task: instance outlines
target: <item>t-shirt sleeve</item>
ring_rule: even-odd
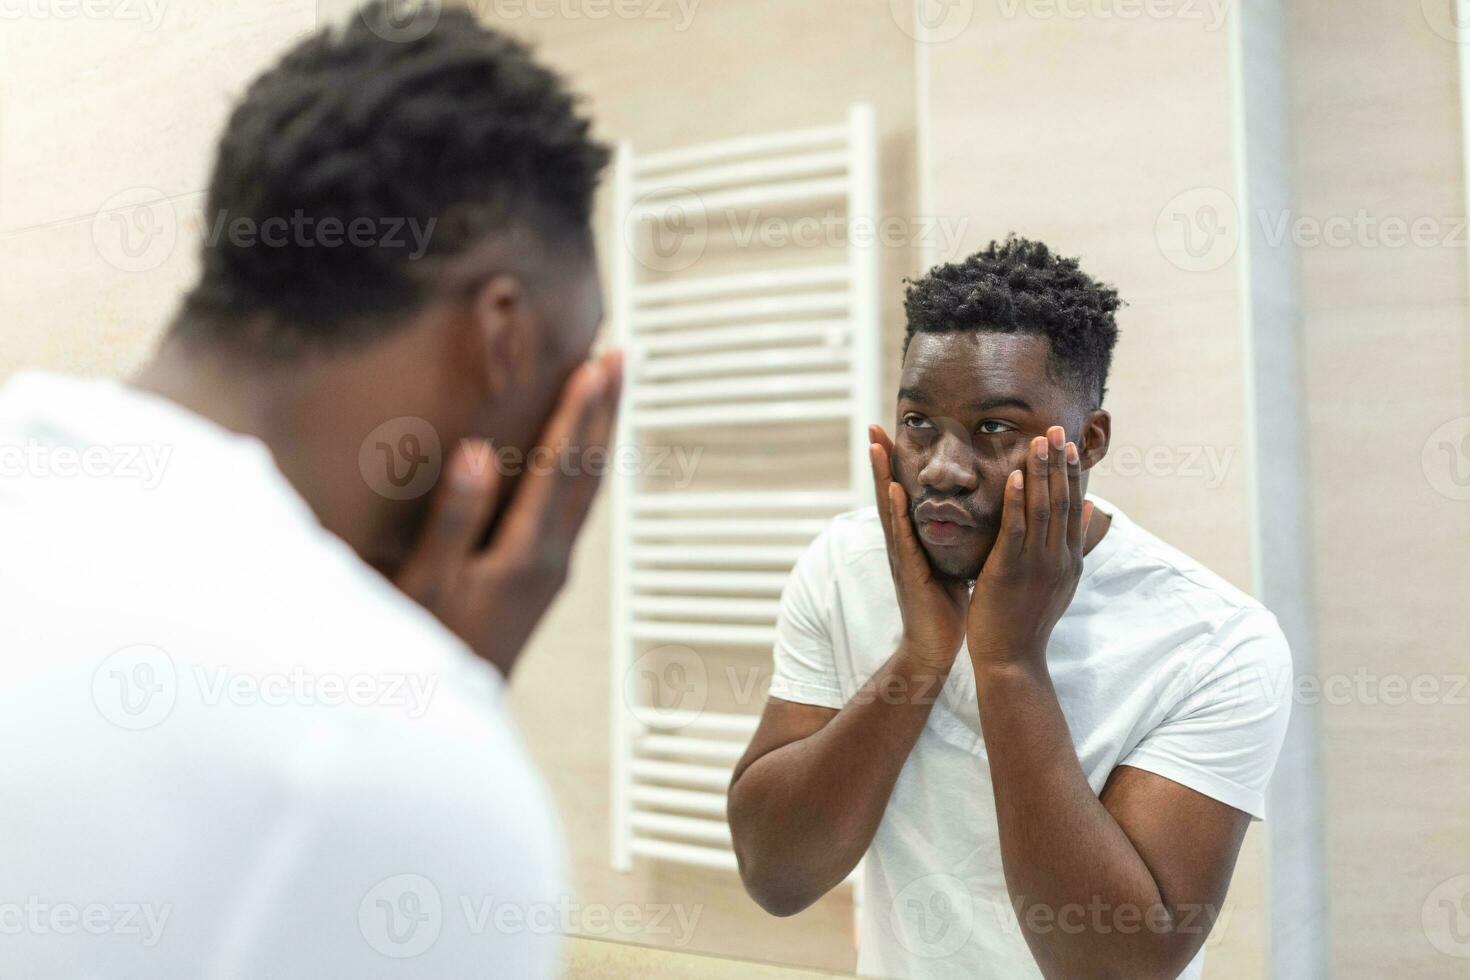
[[[1120,763],[1165,777],[1244,812],[1256,819],[1265,818],[1265,791],[1284,740],[1289,719],[1293,676],[1290,650],[1273,616],[1262,609],[1240,614],[1189,657],[1187,664],[1169,683],[1178,699],[1162,720]]]
[[[831,528],[816,539],[799,560],[781,595],[773,652],[774,666],[769,692],[771,696],[793,702],[839,709],[847,702],[841,692],[829,622],[833,578],[829,548]]]

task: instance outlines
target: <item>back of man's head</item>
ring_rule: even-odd
[[[525,45],[481,24],[466,11],[444,11],[427,34],[404,40],[392,20],[391,0],[374,0],[342,27],[323,31],[301,42],[249,87],[222,134],[208,193],[201,277],[187,297],[175,334],[253,357],[292,356],[305,349],[341,347],[372,339],[394,328],[446,287],[447,273],[487,240],[500,239],[531,268],[549,265],[556,256],[590,257],[589,218],[595,186],[608,157],[558,76],[535,61]]]

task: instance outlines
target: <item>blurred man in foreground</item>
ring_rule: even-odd
[[[7,655],[0,664],[0,855],[8,895],[27,896],[26,928],[5,935],[5,973],[18,976],[299,977],[554,975],[557,939],[538,925],[563,894],[559,823],[503,705],[504,679],[566,575],[569,553],[599,480],[583,454],[606,450],[621,385],[617,355],[588,360],[602,312],[588,217],[605,156],[560,80],[519,45],[461,13],[444,13],[426,37],[395,41],[390,3],[373,3],[344,28],[305,39],[247,89],[222,135],[207,198],[202,271],[153,361],[129,384],[25,373],[0,389],[0,440],[27,448],[35,465],[0,489]],[[524,929],[492,928],[464,911],[512,904]],[[523,475],[500,464],[539,445],[541,465]],[[138,459],[163,461],[155,480],[131,478]],[[64,458],[90,460],[85,476],[62,476]]]

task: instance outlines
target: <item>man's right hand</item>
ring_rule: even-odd
[[[751,743],[736,767],[728,797],[728,819],[742,879],[749,893],[768,911],[782,916],[801,911],[848,876],[869,848],[885,813],[895,784],[937,701],[938,686],[948,675],[965,635],[968,592],[962,583],[937,580],[913,528],[906,494],[891,476],[892,442],[879,426],[872,426],[870,454],[877,502],[903,626],[899,649],[849,697],[841,710],[769,698]],[[894,696],[894,692],[913,692],[913,696]]]
[[[936,577],[915,531],[905,490],[892,478],[893,443],[881,426],[873,425],[869,427],[870,453],[878,512],[885,536],[888,557],[903,624],[901,648],[923,666],[940,674],[949,672],[965,636],[969,592],[961,582],[942,581]]]
[[[489,443],[467,439],[448,464],[420,538],[394,583],[440,619],[482,657],[507,675],[533,629],[564,583],[573,546],[601,478],[582,464],[562,473],[557,466],[524,473],[496,522],[499,479]],[[556,455],[569,448],[581,463],[590,449],[607,452],[621,390],[621,354],[615,351],[581,366],[569,377],[540,441]],[[480,545],[493,522],[494,536],[485,547]]]

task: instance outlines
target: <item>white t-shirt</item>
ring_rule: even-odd
[[[258,440],[233,434],[165,400],[110,382],[25,373],[0,390],[0,588],[5,640],[0,672],[0,969],[6,976],[111,978],[550,977],[557,974],[564,856],[557,816],[509,718],[499,674],[322,527]]]
[[[1095,792],[1122,763],[1153,772],[1262,819],[1265,792],[1289,720],[1291,669],[1290,653],[1273,615],[1249,597],[1136,525],[1110,503],[1093,496],[1094,506],[1113,517],[1108,532],[1087,556],[1075,598],[1054,629],[1047,651],[1048,668],[1082,768]],[[864,862],[859,969],[865,975],[908,978],[1039,977],[1005,887],[986,749],[980,730],[973,669],[963,649],[903,769]],[[789,701],[840,709],[897,649],[902,629],[876,509],[869,508],[835,518],[800,560],[782,596],[770,695]],[[1136,930],[1142,915],[1101,908],[1056,910],[1055,928],[1101,923]],[[1203,949],[1181,976],[1199,977]]]

